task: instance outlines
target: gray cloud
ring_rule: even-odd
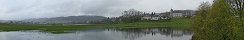
[[[201,2],[206,1],[212,1],[210,0],[0,0],[0,20],[15,20],[20,19],[37,18],[55,17],[66,16],[84,15],[95,15],[111,17],[115,16],[119,16],[122,11],[127,10],[132,8],[137,9],[141,11],[150,12],[162,12],[167,11],[172,8],[177,9],[191,9],[195,10]]]

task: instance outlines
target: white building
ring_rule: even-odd
[[[190,10],[175,10],[171,9],[171,14],[170,12],[171,17],[191,17],[195,15],[196,13],[196,11]]]

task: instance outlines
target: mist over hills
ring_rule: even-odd
[[[29,22],[42,24],[51,23],[91,23],[101,21],[104,19],[106,19],[106,17],[100,16],[69,16],[67,17],[60,17],[48,18],[44,18],[34,19],[30,19],[22,20],[22,22]]]

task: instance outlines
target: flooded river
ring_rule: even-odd
[[[4,32],[0,32],[0,40],[190,40],[192,37],[193,33],[191,31],[187,30],[176,29],[164,28],[130,28],[126,29],[98,29],[86,30],[74,31],[66,33],[55,33],[39,31],[18,31]]]

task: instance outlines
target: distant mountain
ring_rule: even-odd
[[[27,22],[36,23],[42,24],[51,23],[92,23],[102,21],[104,19],[106,19],[106,17],[100,16],[70,16],[66,17],[61,17],[49,18],[45,18],[35,19],[31,19],[23,20],[23,22]]]
[[[9,21],[6,20],[0,20],[0,23],[5,23]]]

